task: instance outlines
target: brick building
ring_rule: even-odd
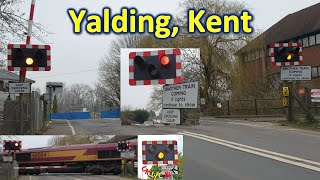
[[[274,43],[295,42],[301,43],[303,47],[303,66],[312,66],[312,80],[303,82],[311,88],[320,88],[320,3],[319,3],[309,7],[288,15],[267,30],[238,51],[235,55],[237,56],[242,70],[244,70],[246,79],[251,83],[254,83],[264,78],[270,77],[279,78],[280,76],[280,67],[272,67],[268,49],[270,44]]]

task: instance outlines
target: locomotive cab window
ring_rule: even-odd
[[[98,151],[98,159],[109,158],[120,158],[120,152],[119,152],[116,150],[101,150],[103,151]]]
[[[31,154],[29,153],[24,153],[20,154],[16,154],[16,159],[18,162],[22,162],[31,161]]]

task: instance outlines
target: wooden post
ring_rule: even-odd
[[[227,100],[227,106],[228,110],[227,108],[228,112],[228,115],[231,116],[230,107],[230,100]]]
[[[292,96],[293,93],[292,82],[285,81],[285,82],[287,85],[289,89],[288,103],[287,112],[287,121],[291,122],[292,120],[293,122],[293,104],[294,102]]]
[[[258,115],[257,103],[257,99],[255,99],[254,103],[255,101],[255,115]]]

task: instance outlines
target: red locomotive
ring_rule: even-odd
[[[24,150],[15,153],[15,158],[19,166],[19,174],[31,175],[35,174],[37,175],[43,172],[53,173],[54,172],[68,172],[89,173],[97,175],[104,173],[112,173],[115,175],[121,174],[121,161],[124,159],[131,162],[137,161],[137,140],[127,140],[130,151],[125,152],[133,154],[128,158],[122,158],[121,153],[118,149],[118,143],[96,144],[72,145],[68,146],[52,147],[39,148]],[[6,153],[2,153],[2,155],[6,155]]]

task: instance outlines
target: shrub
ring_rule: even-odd
[[[141,123],[142,123],[148,120],[148,119],[150,115],[148,111],[143,109],[136,109],[138,110],[134,110],[133,112],[135,115],[134,121]]]

